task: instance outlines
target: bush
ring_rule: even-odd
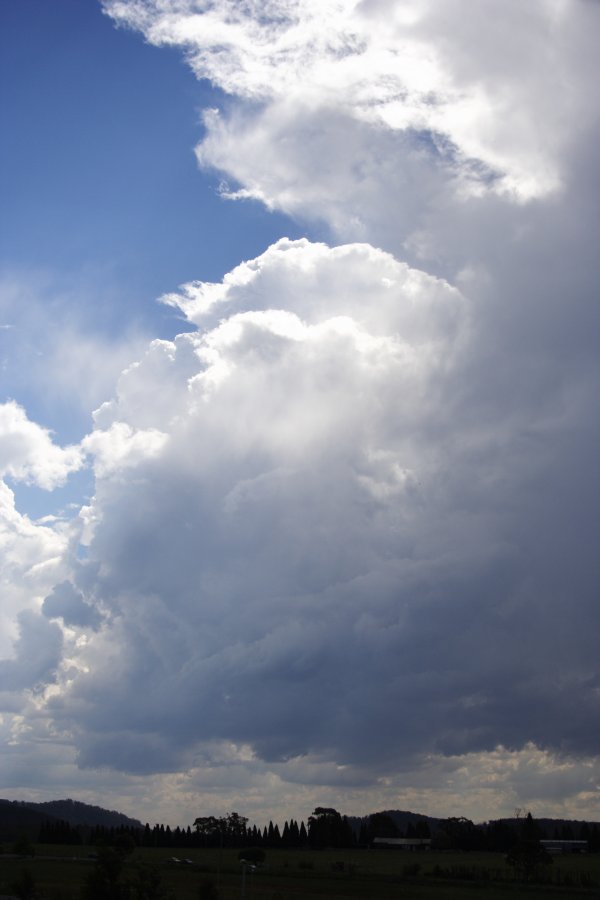
[[[238,855],[238,860],[247,862],[255,865],[259,865],[263,863],[266,855],[264,849],[255,847],[249,847],[251,848],[246,848],[240,851]]]
[[[205,879],[200,883],[198,895],[199,900],[219,900],[219,892],[213,880],[209,879]]]
[[[35,854],[35,848],[31,840],[28,835],[24,834],[17,838],[13,846],[13,854],[21,856],[28,856],[33,857]]]
[[[34,877],[28,869],[23,869],[17,881],[12,884],[11,888],[18,900],[32,900],[36,895],[36,889]]]
[[[404,877],[414,877],[418,875],[421,870],[421,865],[416,862],[412,863],[404,864],[402,872]]]
[[[136,868],[136,875],[135,879],[131,884],[134,900],[169,900],[170,895],[162,883],[162,878],[156,867],[145,865],[138,865]]]

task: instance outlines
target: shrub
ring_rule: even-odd
[[[32,900],[36,895],[36,889],[34,877],[28,869],[24,869],[17,880],[11,886],[11,888],[18,900]]]
[[[265,860],[266,855],[264,849],[254,847],[246,848],[240,851],[237,858],[241,861],[243,860],[249,863],[256,865],[262,864]]]
[[[198,894],[199,900],[219,900],[219,892],[213,880],[209,879],[204,879],[200,884]]]
[[[403,866],[402,872],[404,877],[414,877],[418,875],[421,870],[421,865],[417,862],[412,863],[408,863]]]
[[[21,856],[29,856],[33,857],[35,854],[35,848],[31,840],[28,835],[24,834],[18,837],[13,846],[13,854]]]

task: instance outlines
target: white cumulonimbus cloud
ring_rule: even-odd
[[[81,450],[78,446],[62,448],[54,443],[48,430],[29,420],[23,408],[13,401],[0,404],[0,477],[7,477],[49,490],[64,484],[69,474],[81,468],[83,461]]]
[[[259,258],[234,270],[221,285],[192,284],[165,299],[205,326],[172,342],[154,341],[144,358],[121,376],[116,398],[96,412],[96,430],[83,444],[96,457],[97,493],[84,515],[89,528],[87,568],[97,575],[80,574],[80,586],[111,620],[111,626],[91,637],[82,654],[82,674],[55,707],[69,721],[76,708],[83,763],[174,767],[204,740],[244,741],[269,759],[322,751],[345,739],[340,720],[348,715],[346,691],[353,681],[341,654],[374,654],[377,642],[406,615],[406,600],[396,596],[399,567],[414,568],[415,543],[434,537],[420,534],[422,515],[436,489],[440,463],[423,434],[436,426],[441,391],[469,323],[465,302],[455,289],[365,245],[335,247],[282,240]],[[190,717],[191,696],[197,711]]]
[[[77,657],[80,674],[49,704],[56,721],[74,733],[81,765],[108,765],[137,773],[189,767],[223,740],[297,778],[299,769],[338,784],[359,785],[419,759],[535,744],[592,753],[584,725],[597,711],[596,683],[586,675],[596,652],[571,625],[553,626],[566,597],[556,563],[535,557],[562,540],[560,529],[546,520],[555,501],[531,492],[532,472],[543,481],[554,477],[562,455],[551,446],[562,440],[568,419],[541,406],[536,414],[526,393],[522,409],[475,411],[469,384],[473,330],[471,305],[452,287],[364,244],[338,247],[282,240],[256,259],[238,267],[219,285],[192,283],[164,301],[179,306],[200,330],[151,344],[145,357],[122,374],[115,399],[101,407],[86,447],[97,454],[97,494],[83,514],[87,525],[88,558],[78,575],[78,589],[109,623],[91,635]],[[546,654],[559,635],[569,675],[561,682],[539,680]],[[581,553],[578,610],[593,609],[591,560]],[[576,684],[579,703],[570,702]]]
[[[3,588],[2,603],[0,610],[0,659],[3,665],[13,659],[18,650],[13,645],[22,635],[23,626],[33,634],[34,626],[32,615],[37,613],[45,595],[59,579],[67,573],[65,557],[68,544],[68,535],[60,529],[34,523],[26,516],[21,515],[16,508],[14,494],[6,484],[0,481],[0,577]],[[37,651],[26,646],[26,641],[22,640],[19,645],[26,665],[29,655],[35,656]],[[7,676],[2,685],[0,691],[8,690],[8,682],[13,680]],[[41,619],[38,634],[46,623]],[[14,671],[14,663],[10,661],[10,669]]]
[[[49,431],[29,419],[22,407],[12,400],[0,405],[0,576],[3,586],[2,605],[0,611],[0,665],[2,673],[2,691],[22,690],[44,682],[44,676],[52,678],[60,660],[61,640],[60,631],[39,615],[39,607],[45,593],[66,570],[65,554],[68,544],[68,536],[65,530],[33,522],[17,510],[13,492],[5,480],[50,490],[64,484],[69,474],[80,469],[83,464],[82,450],[76,446],[62,448],[54,442]],[[49,657],[41,648],[47,641]]]
[[[491,780],[522,795],[523,772],[535,771],[539,796],[549,796],[548,771],[589,805],[591,772],[597,771],[597,594],[598,473],[597,248],[597,51],[598,4],[584,0],[474,1],[467,16],[459,0],[333,0],[256,3],[192,0],[103,0],[113,21],[140,30],[151,44],[182,48],[194,72],[228,93],[221,111],[207,111],[198,159],[236,182],[222,192],[327,224],[342,247],[283,239],[215,284],[194,281],[161,299],[184,314],[190,330],[171,341],[156,341],[121,375],[114,396],[96,410],[93,430],[78,448],[61,449],[14,404],[6,404],[4,475],[51,488],[89,457],[96,479],[95,493],[69,532],[34,524],[16,514],[11,493],[1,494],[18,583],[30,578],[25,548],[38,548],[44,576],[14,601],[22,613],[5,679],[14,694],[48,683],[44,711],[56,732],[69,736],[81,765],[143,774],[189,770],[246,787],[250,776],[341,788],[397,786],[407,772],[417,798],[427,772],[462,783],[462,761],[483,793]],[[445,274],[460,288],[397,260],[402,253]],[[48,645],[37,667],[26,668],[26,643]],[[75,528],[86,553],[74,555]]]

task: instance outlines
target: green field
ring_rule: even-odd
[[[438,853],[408,854],[396,851],[329,851],[269,850],[263,867],[248,875],[245,893],[247,900],[321,900],[328,897],[340,900],[411,900],[477,898],[488,900],[561,898],[596,897],[600,896],[600,856],[557,857],[544,873],[550,884],[518,884],[501,854],[479,853]],[[139,866],[155,868],[170,897],[176,900],[197,900],[210,894],[205,882],[212,882],[220,900],[240,900],[242,884],[238,850],[189,850],[138,848],[126,860],[124,876],[134,883]],[[0,896],[14,893],[12,887],[26,868],[31,873],[39,896],[53,900],[78,900],[85,880],[96,864],[88,855],[94,848],[38,845],[33,859],[19,859],[5,855],[0,857]],[[168,862],[171,856],[192,859],[193,865]]]

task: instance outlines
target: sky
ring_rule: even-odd
[[[396,808],[483,821],[527,808],[537,815],[600,820],[599,524],[599,187],[599,4],[594,0],[471,0],[468,17],[460,0],[4,0],[0,7],[0,194],[0,741],[0,794],[11,799],[76,798],[171,826],[235,810],[257,823],[307,818],[317,804],[355,815]]]

